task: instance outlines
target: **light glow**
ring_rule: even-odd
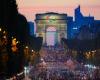
[[[47,29],[46,39],[48,47],[49,46],[54,46],[55,44],[55,40],[56,28],[52,26],[49,26]]]
[[[46,38],[47,42],[47,45],[50,46],[54,46],[55,42],[55,32],[47,32]]]
[[[84,65],[84,66],[89,68],[96,69],[96,66],[88,64],[86,65]]]

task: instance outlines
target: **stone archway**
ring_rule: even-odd
[[[46,38],[47,46],[54,46],[56,41],[55,42],[56,38],[56,28],[53,26],[49,26],[46,31],[47,33],[46,34]]]
[[[67,19],[67,15],[65,14],[54,13],[50,12],[50,13],[36,14],[36,21],[35,19],[36,25],[36,31],[37,37],[39,33],[41,33],[43,38],[43,45],[48,45],[48,43],[50,43],[49,45],[54,45],[55,44],[59,45],[61,41],[60,41],[62,37],[68,38],[67,37],[67,21],[68,23]],[[61,35],[61,33],[64,33],[64,35]],[[54,41],[52,43],[52,44],[49,42]],[[54,35],[56,36],[51,36]],[[51,39],[49,38],[52,37]]]

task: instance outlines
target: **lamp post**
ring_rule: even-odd
[[[2,30],[2,28],[0,28],[0,33]]]
[[[16,52],[18,48],[17,47],[17,43],[16,38],[13,38],[12,41],[12,48],[11,48],[13,52]]]

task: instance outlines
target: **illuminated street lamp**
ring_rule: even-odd
[[[29,53],[29,47],[27,46],[26,45],[24,51],[26,57]]]
[[[12,40],[12,44],[13,46],[17,45],[16,40],[16,38],[15,38],[13,39]]]
[[[0,30],[1,31],[2,31],[1,27]]]
[[[27,48],[28,48],[28,46],[24,47]]]
[[[12,41],[12,51],[15,52],[17,51],[17,43],[16,38],[13,38]]]
[[[5,32],[7,31],[3,31],[3,34],[7,33]]]
[[[90,59],[91,55],[91,53],[90,52],[86,52],[86,58],[89,59]]]
[[[34,51],[33,49],[32,52]]]

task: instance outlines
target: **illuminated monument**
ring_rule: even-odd
[[[52,46],[56,44],[59,44],[62,37],[68,38],[67,37],[67,14],[62,14],[54,13],[50,12],[52,13],[38,14],[36,14],[36,21],[35,19],[36,27],[36,33],[38,36],[42,36],[43,38],[43,44],[50,45]]]

